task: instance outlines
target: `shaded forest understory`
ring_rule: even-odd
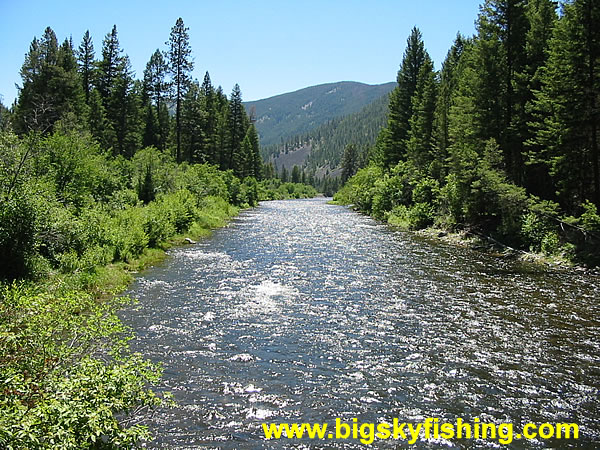
[[[560,8],[550,0],[488,0],[482,6],[477,21],[477,34],[471,38],[458,35],[439,72],[435,71],[418,28],[412,30],[397,79],[399,86],[391,93],[387,126],[379,133],[376,145],[363,155],[352,145],[347,147],[342,161],[344,186],[334,199],[339,203],[349,204],[388,223],[410,229],[432,226],[454,230],[461,229],[488,236],[506,245],[592,266],[600,264],[600,154],[598,148],[598,107],[600,98],[600,4],[591,0],[577,0],[564,3]]]

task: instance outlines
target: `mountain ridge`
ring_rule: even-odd
[[[291,137],[308,132],[333,119],[355,113],[382,96],[389,93],[396,86],[395,82],[371,85],[352,81],[342,81],[311,86],[294,91],[251,102],[244,102],[247,111],[254,116],[262,147],[282,142]]]

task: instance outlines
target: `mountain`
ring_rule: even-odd
[[[254,115],[262,146],[267,146],[280,143],[293,136],[304,134],[333,119],[351,114],[359,111],[365,106],[393,90],[397,83],[393,82],[377,85],[370,85],[362,83],[346,82],[329,83],[311,87],[261,100],[244,103],[248,112]]]
[[[374,144],[380,129],[386,125],[389,99],[389,94],[384,94],[357,112],[345,116],[332,119],[318,127],[302,135],[297,135],[287,139],[282,143],[264,147],[262,149],[263,159],[272,161],[278,169],[285,167],[290,170],[296,165],[316,171],[320,168],[328,168],[332,170],[339,167],[345,149],[348,144],[352,144],[362,151]]]

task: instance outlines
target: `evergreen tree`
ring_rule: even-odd
[[[241,144],[246,134],[248,119],[242,101],[241,91],[239,85],[235,83],[229,102],[228,126],[229,130],[228,155],[227,169],[233,169],[235,175],[243,172],[244,156],[241,151]]]
[[[272,162],[269,162],[265,164],[264,165],[263,171],[264,179],[272,179],[276,177],[276,172],[274,166]]]
[[[383,149],[384,163],[386,167],[391,167],[406,157],[406,142],[410,126],[410,119],[412,115],[412,98],[416,90],[420,70],[427,56],[420,31],[414,26],[407,41],[407,46],[397,78],[398,85],[390,96],[388,123],[385,138],[385,144]]]
[[[260,147],[258,134],[255,126],[252,124],[247,128],[247,132],[243,142],[245,142],[245,149],[244,151],[247,164],[246,170],[247,176],[251,176],[259,180],[262,178],[263,161],[260,155]]]
[[[479,88],[475,92],[477,103],[481,105],[479,109],[481,133],[480,138],[484,141],[491,138],[495,139],[503,152],[507,171],[511,179],[521,185],[524,177],[523,146],[518,134],[526,127],[525,106],[528,99],[523,94],[528,82],[518,75],[523,72],[527,62],[525,47],[528,24],[526,13],[526,0],[486,0],[481,9],[477,24],[478,32],[476,43],[479,59],[479,68],[478,72]]]
[[[149,100],[144,94],[141,99],[142,103],[143,126],[142,139],[142,147],[152,147],[159,148],[160,144],[160,136],[158,120],[154,107]]]
[[[204,103],[203,108],[205,112],[205,119],[203,122],[203,130],[207,159],[209,163],[216,165],[220,165],[220,158],[218,146],[217,130],[218,114],[218,108],[216,102],[216,94],[211,82],[211,80],[208,72],[206,72],[201,87],[202,96]]]
[[[77,56],[79,67],[79,72],[81,76],[82,85],[85,96],[86,102],[89,106],[90,100],[90,96],[93,85],[94,65],[94,60],[95,56],[93,42],[88,29],[82,38],[82,42],[77,52]]]
[[[600,93],[600,73],[598,61],[600,50],[600,5],[590,0],[578,0],[564,6],[563,15],[556,26],[550,44],[547,64],[541,73],[542,89],[537,92],[534,104],[536,120],[533,124],[536,134],[533,143],[539,151],[530,155],[532,162],[546,166],[553,179],[560,202],[567,211],[576,212],[585,199],[590,199],[600,207],[600,187],[597,104]]]
[[[71,42],[67,40],[59,47],[55,32],[49,26],[40,40],[34,38],[21,70],[23,85],[21,89],[15,113],[17,131],[22,133],[32,130],[44,132],[51,132],[56,121],[61,120],[65,121],[72,125],[77,125],[85,115],[85,106],[84,97]]]
[[[182,159],[191,163],[198,162],[206,162],[207,158],[204,146],[204,139],[203,124],[205,120],[205,113],[202,108],[203,104],[201,96],[202,96],[200,87],[197,82],[192,82],[184,97],[182,104],[181,132]]]
[[[291,173],[291,182],[294,183],[300,183],[301,181],[301,172],[299,166],[295,165],[294,166]]]
[[[531,126],[536,122],[535,111],[535,92],[541,91],[543,74],[548,58],[549,46],[553,31],[558,19],[555,2],[551,0],[529,0],[527,7],[527,15],[529,23],[529,29],[526,40],[527,63],[521,76],[528,80],[528,85],[524,94],[527,99],[525,111],[527,126],[519,132],[521,138],[525,143],[526,150],[525,163],[526,174],[525,179],[525,185],[529,191],[538,196],[549,199],[555,198],[555,191],[550,174],[546,165],[538,161],[538,155],[542,154],[544,150],[535,142],[535,126]]]
[[[110,138],[107,142],[105,139],[109,136],[112,129],[109,123],[107,122],[105,109],[103,105],[101,96],[97,88],[93,88],[90,94],[89,108],[88,125],[92,136],[100,143],[103,148],[109,148],[109,143],[114,139]]]
[[[148,163],[145,168],[144,175],[142,178],[140,174],[140,178],[138,184],[138,197],[143,203],[147,204],[155,199],[155,187],[153,175],[153,167],[151,163]]]
[[[438,87],[437,82],[436,74],[433,67],[433,62],[427,54],[420,71],[416,90],[413,96],[412,110],[413,112],[409,122],[410,127],[407,139],[407,158],[421,173],[430,175],[430,165],[434,159],[434,130],[433,130]]]
[[[435,116],[434,132],[435,148],[434,163],[432,169],[432,175],[440,181],[447,175],[446,170],[446,160],[448,156],[448,149],[450,145],[449,134],[449,125],[448,121],[452,99],[457,87],[459,77],[457,71],[458,65],[465,46],[470,45],[471,41],[466,39],[458,33],[456,38],[446,57],[441,69]]]
[[[115,78],[115,82],[107,104],[107,116],[114,130],[116,141],[112,144],[114,154],[120,154],[130,158],[140,146],[141,142],[141,129],[140,106],[142,87],[140,82],[134,82],[129,59],[126,55],[122,61],[119,75]]]
[[[283,166],[281,172],[281,181],[284,183],[289,181],[289,175],[288,171],[285,166]]]
[[[218,114],[215,135],[215,147],[216,147],[220,170],[226,170],[230,169],[229,162],[229,117],[230,113],[228,101],[226,97],[223,93],[220,86],[215,93],[216,107]]]
[[[153,110],[146,113],[146,117],[147,121],[146,126],[147,130],[154,130],[152,133],[148,132],[148,138],[154,134],[153,142],[149,144],[163,150],[166,148],[169,130],[169,122],[168,111],[165,100],[168,93],[169,86],[166,80],[168,70],[168,66],[164,59],[163,54],[157,49],[152,55],[146,66],[144,73],[144,94],[147,98],[149,102],[149,107]]]
[[[10,112],[2,103],[2,98],[0,95],[0,131],[5,131],[9,129],[10,127]]]
[[[133,75],[129,58],[124,55],[119,43],[116,24],[104,38],[102,51],[103,59],[98,62],[97,79],[97,86],[102,102],[106,124],[102,132],[103,136],[99,140],[108,148],[112,148],[113,154],[131,157],[140,146],[143,133],[141,113],[141,100],[142,88],[140,83],[134,82]],[[94,105],[96,116],[97,121],[100,110]]]
[[[171,30],[169,41],[167,41],[168,49],[167,53],[169,68],[172,79],[171,87],[176,109],[175,114],[176,144],[176,158],[178,162],[182,162],[181,143],[182,124],[181,121],[182,105],[183,99],[189,87],[190,79],[190,74],[193,69],[193,62],[191,56],[191,50],[188,32],[189,28],[185,27],[182,18],[178,18],[175,24]]]
[[[98,63],[97,78],[96,85],[106,108],[106,106],[115,84],[115,80],[120,76],[123,70],[123,58],[118,39],[117,28],[115,24],[110,32],[105,36],[102,49],[102,58]]]
[[[356,147],[352,144],[348,144],[345,149],[342,161],[342,171],[341,180],[343,184],[358,171],[358,153]]]

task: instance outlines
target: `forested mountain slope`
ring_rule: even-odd
[[[370,103],[388,93],[394,88],[396,83],[387,83],[379,85],[369,85],[361,83],[344,81],[309,87],[297,91],[276,96],[266,99],[244,103],[247,111],[256,118],[256,126],[260,136],[261,145],[265,146],[281,143],[291,137],[304,134],[335,118],[341,117],[357,112]]]
[[[313,169],[327,166],[332,169],[340,166],[344,150],[348,144],[353,144],[359,149],[363,150],[373,145],[380,130],[386,124],[389,99],[389,94],[384,94],[358,112],[331,120],[312,131],[289,138],[282,144],[275,144],[262,149],[263,159],[268,160],[272,158],[279,169],[284,166],[290,169],[295,165],[304,166]]]

